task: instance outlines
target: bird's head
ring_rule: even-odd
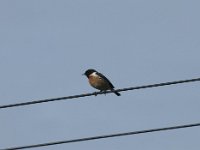
[[[87,69],[83,75],[87,75],[85,76],[90,77],[88,76],[95,72],[98,72],[96,70],[92,69],[88,69],[88,71]]]

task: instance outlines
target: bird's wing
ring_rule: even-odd
[[[97,75],[101,77],[107,82],[108,82],[111,88],[115,88],[114,87],[110,81],[102,74],[98,72],[97,71]]]

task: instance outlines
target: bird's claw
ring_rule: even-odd
[[[94,95],[97,96],[98,95],[97,92],[94,92]]]

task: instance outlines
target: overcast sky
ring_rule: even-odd
[[[59,97],[93,92],[97,90],[90,87],[86,77],[81,75],[87,68],[94,68],[108,77],[116,88],[122,88],[156,83],[200,77],[200,1],[196,0],[111,0],[0,0],[0,104],[1,105],[23,102],[41,99]],[[35,105],[4,109],[0,109],[0,148],[27,145],[94,136],[162,127],[172,126],[200,122],[200,83],[196,82],[156,88],[122,92],[120,97],[112,94],[94,96],[64,101],[44,103]],[[97,140],[78,143],[58,145],[34,149],[47,150],[60,150],[64,149],[77,150],[130,150],[134,149],[141,150],[197,150],[200,146],[200,127],[184,129]]]

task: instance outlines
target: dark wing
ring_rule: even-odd
[[[111,88],[115,88],[114,87],[110,81],[102,74],[97,72],[96,74],[103,78],[106,82],[108,82]]]

